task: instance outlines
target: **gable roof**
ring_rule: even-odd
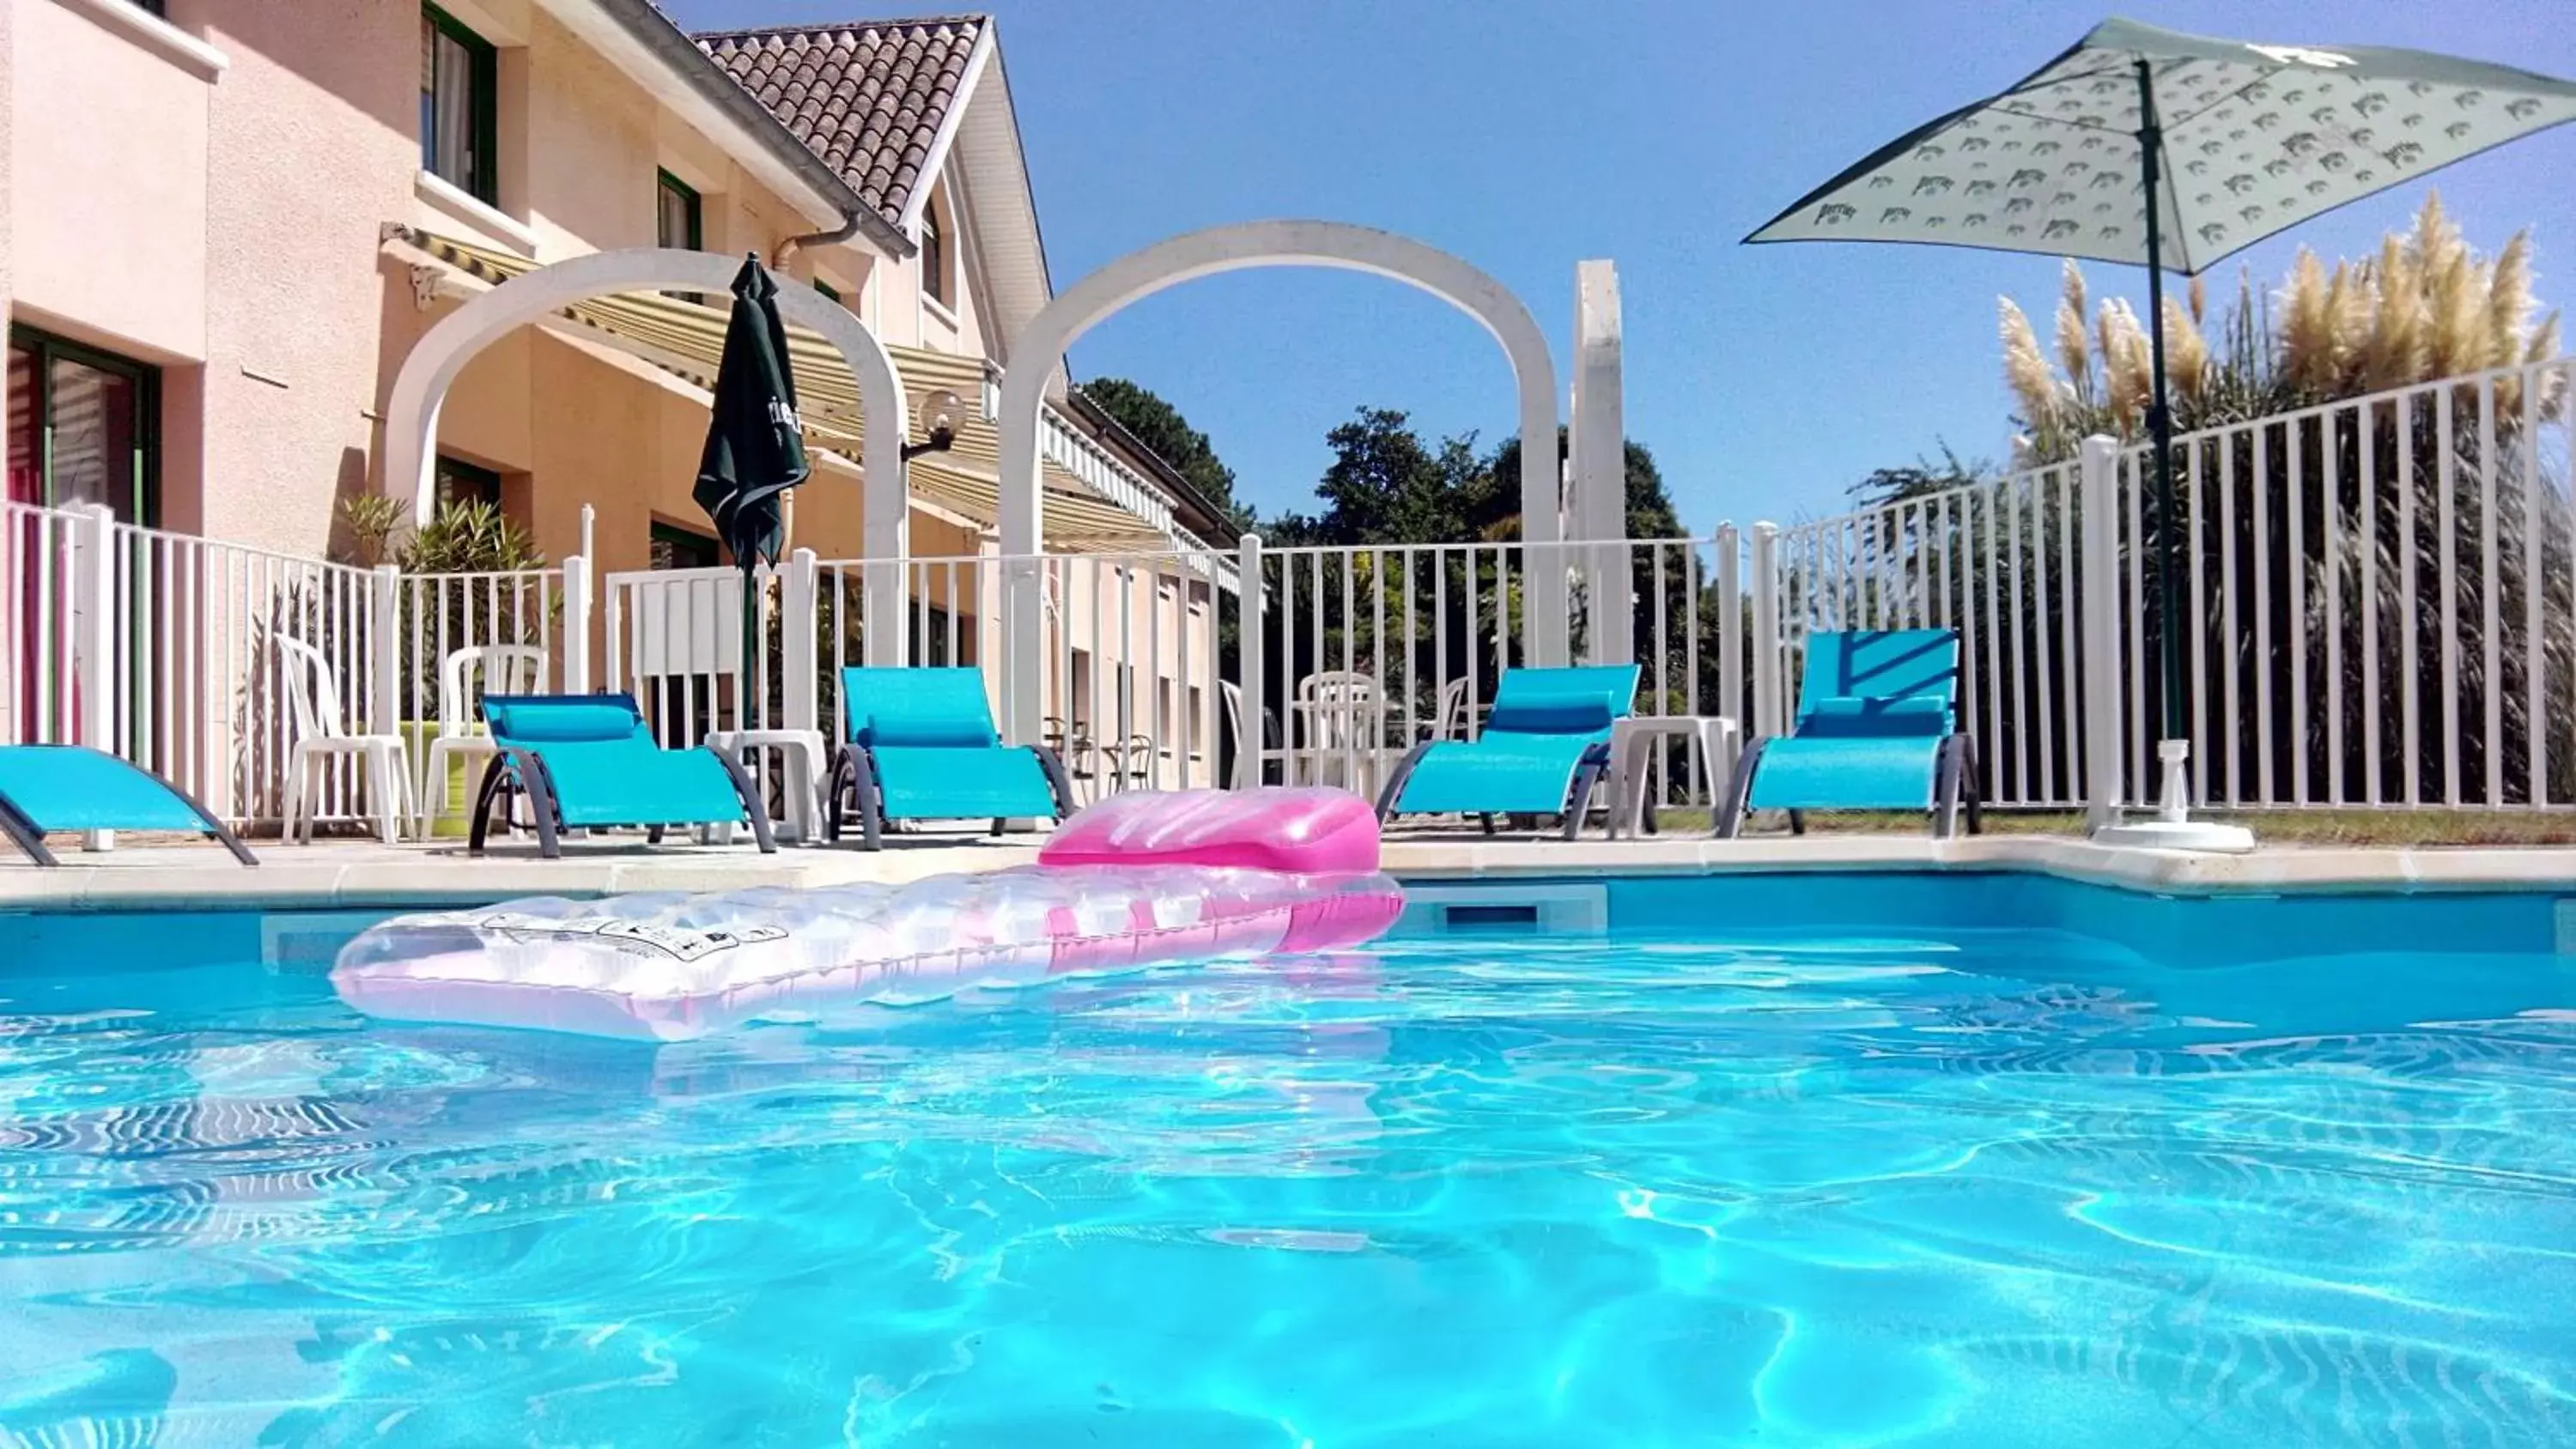
[[[889,226],[907,224],[916,191],[925,187],[943,129],[966,86],[973,51],[992,23],[986,15],[879,20],[698,33],[692,38],[736,81],[841,176]]]

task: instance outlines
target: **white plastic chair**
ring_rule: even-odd
[[[1309,780],[1322,784],[1329,770],[1336,784],[1350,785],[1354,760],[1364,772],[1373,773],[1378,741],[1379,706],[1375,684],[1371,677],[1358,671],[1320,671],[1300,679],[1294,708],[1304,739],[1303,758]]]
[[[1436,741],[1463,741],[1468,739],[1468,724],[1470,715],[1469,680],[1462,676],[1449,680],[1441,690],[1436,711],[1425,738]]]
[[[1229,788],[1244,789],[1264,781],[1266,764],[1280,752],[1276,714],[1265,707],[1259,722],[1247,722],[1241,687],[1233,681],[1219,681],[1220,696],[1234,744],[1233,768],[1228,783]]]
[[[281,683],[290,703],[295,730],[284,787],[282,834],[309,843],[319,788],[315,767],[333,756],[351,756],[361,762],[380,838],[389,844],[399,839],[399,822],[409,805],[409,780],[401,766],[405,745],[398,734],[355,734],[348,730],[336,673],[320,650],[283,634],[272,636],[280,662]]]
[[[468,761],[466,781],[469,798],[476,784],[474,764],[491,756],[496,750],[480,719],[479,702],[481,695],[535,693],[543,689],[548,664],[546,652],[530,645],[471,645],[452,650],[440,661],[438,730],[428,747],[418,813],[419,834],[428,836],[433,816],[444,809],[450,760],[460,756]]]

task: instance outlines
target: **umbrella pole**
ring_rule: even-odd
[[[741,572],[741,646],[736,704],[736,730],[758,729],[753,703],[756,649],[759,637],[759,610],[760,594],[755,561],[746,562]]]
[[[2160,206],[2161,133],[2154,102],[2151,62],[2137,58],[2141,125],[2137,135],[2141,145],[2149,284],[2152,395],[2150,425],[2157,483],[2159,636],[2164,726],[2157,753],[2162,768],[2157,819],[2133,824],[2111,823],[2093,833],[2097,842],[2175,849],[2241,851],[2253,848],[2253,836],[2244,827],[2190,820],[2182,628],[2179,586],[2181,516],[2175,498],[2172,453],[2173,434],[2164,338]]]
[[[2161,131],[2155,106],[2151,63],[2143,57],[2136,60],[2141,121],[2138,137],[2141,145],[2150,314],[2147,325],[2151,346],[2152,400],[2149,420],[2155,459],[2159,529],[2158,592],[2164,739],[2185,739],[2184,680],[2178,583],[2178,519],[2172,467],[2172,429],[2164,334],[2160,214]]]

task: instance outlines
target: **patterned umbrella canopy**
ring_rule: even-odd
[[[1851,240],[1950,244],[2143,264],[2149,260],[2143,135],[2161,123],[2155,171],[2157,262],[2187,275],[2306,219],[2532,132],[2576,119],[2576,84],[2505,67],[2409,50],[2254,43],[2194,36],[2115,18],[2009,90],[1932,121],[1845,171],[1754,232],[1747,241]]]
[[[2189,35],[2115,17],[2011,89],[1933,120],[1848,169],[1751,234],[1746,241],[1869,241],[1944,244],[2098,259],[2149,267],[2149,317],[2161,319],[2163,271],[2191,273],[2311,217],[2514,139],[2576,118],[2576,83],[2480,62],[2409,50],[2247,42]],[[2175,520],[2163,326],[2150,325],[2158,520]],[[2161,647],[2166,739],[2180,740],[2186,711],[2180,649]],[[2158,620],[2177,619],[2177,528],[2159,526]]]

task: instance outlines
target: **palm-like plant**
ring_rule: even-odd
[[[2375,765],[2392,793],[2506,804],[2531,793],[2518,763],[2545,742],[2551,766],[2548,799],[2576,799],[2576,721],[2530,714],[2535,683],[2573,678],[2569,496],[2540,451],[2540,433],[2565,414],[2568,370],[2513,371],[2558,357],[2560,318],[2535,319],[2529,234],[2518,234],[2491,258],[2474,252],[2433,196],[2407,233],[2389,235],[2372,257],[2331,266],[2303,250],[2277,294],[2260,294],[2241,276],[2234,305],[2213,326],[2199,282],[2162,319],[2179,446],[2175,470],[2183,480],[2180,559],[2206,619],[2193,688],[2203,701],[2341,699],[2341,710],[2309,709],[2305,735],[2280,728],[2259,739],[2251,712],[2208,708],[2212,731],[2237,730],[2232,757],[2280,782],[2302,764],[2313,783],[2340,771],[2351,799]],[[2080,269],[2069,260],[2048,351],[2014,303],[2000,305],[2004,372],[2018,402],[2016,460],[2025,467],[2064,461],[2090,433],[2142,439],[2153,378],[2144,326],[2124,301],[2091,304]],[[2373,676],[2390,688],[2411,678],[2427,707],[2480,719],[2493,699],[2501,733],[2464,728],[2456,765],[2441,731],[2423,730],[2411,743],[2387,723],[2370,738],[2363,691]],[[2151,518],[2137,538],[2151,589],[2161,520]],[[2408,388],[2422,389],[2355,407],[2281,416]],[[2212,789],[2251,795],[2259,782],[2218,777]],[[2455,660],[2455,698],[2445,701],[2443,658]],[[2489,750],[2504,788],[2488,799]],[[2325,677],[2329,658],[2341,661],[2340,690]],[[2233,594],[2238,624],[2230,633],[2224,601]],[[2324,613],[2330,593],[2342,600],[2339,618]],[[2367,609],[2357,580],[2372,579]]]

